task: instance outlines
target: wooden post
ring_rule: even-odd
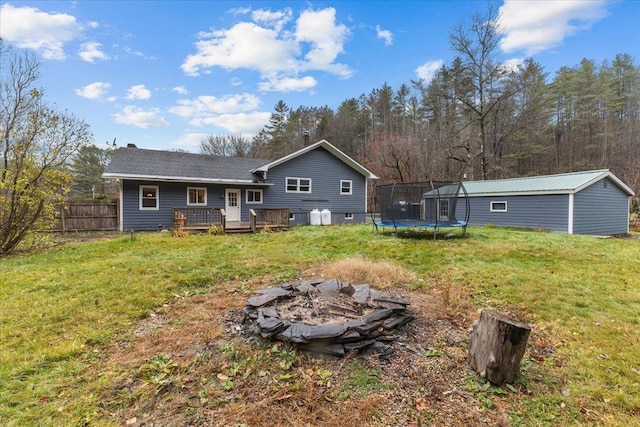
[[[502,313],[491,310],[482,310],[480,318],[473,323],[473,328],[469,338],[469,361],[472,368],[482,377],[488,379],[492,384],[500,385],[513,382],[520,368],[520,363],[523,356],[531,329],[529,325],[513,319]]]
[[[65,208],[64,205],[60,207],[60,213],[61,229],[62,233],[65,233],[66,231],[66,222],[65,211],[64,213]]]

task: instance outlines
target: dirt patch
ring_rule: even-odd
[[[442,295],[436,296],[402,286],[394,287],[394,294],[410,301],[414,320],[402,327],[402,331],[386,350],[364,355],[355,353],[339,358],[298,351],[282,343],[265,341],[239,326],[245,318],[242,309],[249,296],[247,286],[230,283],[209,294],[173,299],[135,327],[128,338],[103,349],[101,362],[90,375],[108,379],[102,391],[103,415],[116,424],[135,426],[236,426],[336,426],[357,425],[380,426],[493,426],[508,425],[506,410],[499,404],[489,405],[469,390],[469,384],[478,381],[466,362],[468,336],[467,313],[457,317],[443,303]],[[253,289],[265,287],[265,280],[248,285]],[[358,261],[357,265],[366,270],[367,266]],[[361,280],[363,271],[355,271]],[[312,273],[322,273],[322,267]]]

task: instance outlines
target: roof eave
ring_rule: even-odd
[[[193,182],[217,184],[230,184],[247,185],[270,186],[274,185],[272,183],[255,181],[253,180],[227,179],[208,178],[196,177],[157,176],[153,176],[132,174],[104,173],[101,178],[112,179],[124,179],[142,181],[153,181],[176,182]]]
[[[609,170],[604,170],[601,174],[576,188],[575,192],[581,191],[581,190],[590,186],[594,183],[599,181],[605,178],[609,178],[620,188],[624,191],[630,196],[634,196],[635,195],[634,191],[618,178]]]
[[[572,194],[576,192],[572,189],[568,189],[566,190],[540,191],[524,191],[518,192],[519,191],[490,192],[484,192],[474,193],[468,191],[468,197],[501,197],[518,196],[541,195],[553,195]]]

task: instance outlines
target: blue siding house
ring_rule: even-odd
[[[629,220],[630,198],[635,194],[631,189],[607,169],[598,170],[523,178],[479,181],[468,181],[463,183],[468,195],[471,225],[483,225],[490,224],[500,226],[521,227],[573,234],[602,235],[616,235],[629,233]]]
[[[361,223],[367,219],[367,180],[378,179],[375,175],[324,139],[274,161],[260,159],[219,157],[201,154],[140,149],[133,145],[117,149],[102,178],[118,180],[120,188],[120,230],[152,230],[167,229],[175,226],[178,214],[183,219],[183,213],[192,219],[197,217],[197,225],[219,222],[220,212],[224,212],[225,224],[239,226],[250,223],[250,216],[257,211],[286,211],[288,225],[307,225],[315,222],[314,217],[322,213],[322,224]]]

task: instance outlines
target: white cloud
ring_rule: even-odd
[[[255,135],[268,123],[271,116],[271,112],[261,112],[255,111],[250,113],[222,114],[217,116],[209,117],[202,121],[202,125],[213,125],[224,129],[234,134],[240,134],[244,136],[250,136]]]
[[[264,91],[278,91],[282,92],[301,91],[313,88],[317,85],[316,79],[310,76],[306,76],[302,78],[295,78],[289,77],[279,78],[275,77],[259,83],[259,90]]]
[[[169,127],[169,123],[161,116],[161,111],[158,109],[152,109],[146,110],[132,106],[125,106],[120,113],[116,113],[112,115],[116,123],[130,125],[145,129],[152,127]]]
[[[254,22],[263,24],[268,27],[272,28],[278,32],[281,32],[285,24],[291,20],[293,14],[291,8],[286,8],[282,11],[271,12],[270,10],[259,10],[253,11],[251,15]]]
[[[393,37],[392,33],[388,30],[382,30],[380,26],[376,24],[376,29],[377,37],[380,39],[384,40],[384,42],[385,46],[389,46],[393,44]]]
[[[261,100],[252,94],[244,93],[225,96],[220,98],[213,96],[200,96],[191,100],[179,100],[175,106],[169,109],[170,112],[188,121],[189,126],[196,128],[211,126],[219,127],[231,133],[247,135],[255,135],[268,123],[271,113],[257,111]]]
[[[138,50],[135,50],[129,46],[124,46],[123,48],[124,52],[130,55],[137,56],[145,59],[152,60],[157,60],[157,57],[152,55],[146,55],[142,52]]]
[[[200,147],[201,141],[207,138],[208,134],[206,133],[186,133],[174,141],[175,145],[183,147]]]
[[[95,59],[102,60],[107,60],[111,58],[100,50],[102,44],[95,42],[88,42],[82,44],[79,53],[80,58],[86,62],[95,63]]]
[[[443,66],[444,62],[443,60],[435,60],[433,61],[429,61],[418,67],[414,70],[419,78],[427,82],[431,80],[439,69]]]
[[[189,93],[187,89],[183,86],[177,86],[173,88],[172,87],[172,92],[178,93],[180,95],[186,95]]]
[[[135,85],[129,88],[125,99],[132,100],[146,100],[151,98],[151,93],[145,86],[141,84],[142,85]]]
[[[258,71],[262,79],[267,80],[276,75],[298,80],[298,74],[303,71],[324,71],[348,78],[354,73],[348,66],[335,62],[338,55],[344,52],[344,44],[349,34],[347,26],[335,22],[335,9],[331,8],[316,11],[310,10],[303,11],[296,21],[293,29],[284,27],[291,25],[292,13],[290,8],[279,11],[261,10],[254,11],[251,15],[253,22],[241,22],[227,29],[217,29],[210,32],[201,32],[199,36],[200,40],[195,43],[196,53],[187,56],[181,67],[186,74],[193,75],[210,72],[210,68],[219,67],[230,70],[243,68]],[[310,79],[301,79],[308,84]]]
[[[144,54],[140,51],[135,50],[128,46],[126,46],[122,49],[127,53],[135,56],[144,57]]]
[[[522,58],[513,58],[505,61],[504,61],[502,65],[506,71],[512,72],[516,72],[518,71],[520,67],[524,65],[524,59]]]
[[[9,4],[5,4],[0,7],[0,27],[2,31],[2,39],[14,43],[17,47],[36,50],[44,59],[63,60],[66,56],[63,49],[65,43],[75,39],[81,33],[82,27],[73,15],[58,13],[46,13],[32,7],[15,7]]]
[[[217,30],[210,33],[200,33],[201,40],[196,43],[197,53],[187,57],[181,67],[186,74],[196,75],[213,67],[221,67],[227,69],[247,68],[266,73],[277,71],[285,66],[291,67],[295,65],[294,57],[297,47],[294,41],[280,38],[276,31],[261,27],[253,23],[242,22],[227,30]]]
[[[75,89],[75,93],[79,96],[89,99],[97,100],[103,97],[107,92],[110,87],[110,83],[102,82],[94,82],[78,89]]]
[[[542,0],[530,1],[506,0],[500,8],[500,17],[498,23],[504,36],[501,42],[501,48],[505,53],[518,52],[524,52],[528,57],[561,44],[565,38],[575,35],[579,31],[589,29],[591,25],[606,16],[606,2],[601,0],[552,1]]]
[[[245,15],[251,13],[251,8],[249,7],[240,7],[238,8],[234,8],[229,10],[228,13],[229,13],[235,16],[240,15]]]
[[[260,100],[254,95],[246,93],[244,94],[229,95],[220,98],[213,96],[200,96],[192,100],[178,100],[177,105],[169,109],[170,112],[180,117],[190,119],[193,125],[199,126],[206,118],[226,113],[246,112],[256,110],[260,104]]]
[[[309,10],[302,12],[296,23],[296,30],[295,34],[297,42],[307,42],[311,44],[311,48],[305,56],[306,62],[301,68],[307,70],[318,70],[327,71],[341,76],[346,78],[352,76],[352,71],[346,66],[342,64],[334,63],[334,61],[340,53],[344,53],[344,44],[350,33],[347,27],[342,24],[336,24],[335,19],[336,10],[333,8],[327,8],[319,11]]]

